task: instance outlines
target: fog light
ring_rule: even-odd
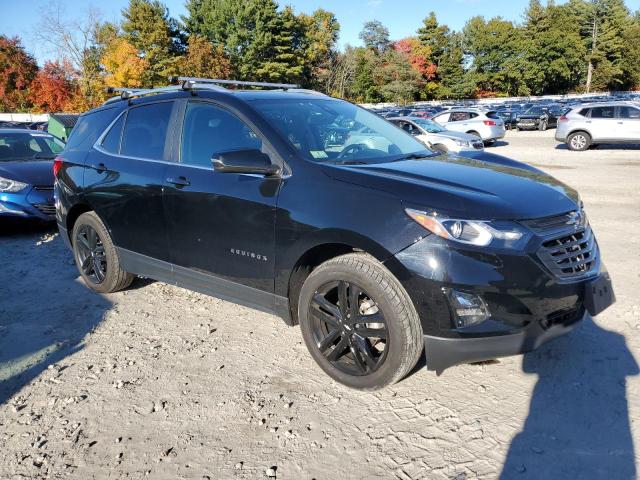
[[[482,323],[490,317],[490,313],[484,300],[478,295],[462,292],[452,289],[443,289],[449,301],[454,318],[456,328],[464,328]]]

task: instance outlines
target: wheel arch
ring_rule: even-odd
[[[352,238],[346,242],[344,239],[330,241],[326,241],[307,246],[304,251],[297,255],[297,259],[290,270],[286,284],[286,295],[289,300],[289,305],[291,316],[291,324],[294,325],[298,323],[298,301],[301,288],[307,278],[312,271],[321,264],[331,259],[348,253],[359,252],[367,253],[382,263],[387,258],[392,255],[381,246],[376,244],[372,244],[371,240],[360,241],[356,238]]]
[[[67,234],[71,242],[72,233],[74,226],[79,216],[87,212],[94,211],[89,205],[83,203],[79,203],[72,206],[71,208],[67,213],[66,218],[66,222]]]

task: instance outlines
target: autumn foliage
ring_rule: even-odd
[[[38,72],[30,86],[29,97],[35,108],[42,111],[57,112],[66,111],[68,106],[76,92],[77,88],[74,83],[74,73],[69,61],[61,61],[49,62],[49,60],[39,72]]]
[[[34,58],[25,51],[18,37],[9,38],[0,34],[0,110],[7,111],[23,110],[28,104],[28,88],[37,73],[37,65]]]
[[[149,65],[148,61],[140,57],[136,48],[124,38],[115,38],[107,48],[102,58],[102,63],[106,71],[109,72],[106,78],[106,83],[111,86],[126,87],[141,87],[143,82],[142,77]]]

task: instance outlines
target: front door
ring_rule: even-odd
[[[244,295],[256,295],[255,301],[244,302],[257,307],[265,297],[261,292],[273,292],[274,270],[276,201],[280,180],[253,174],[223,173],[214,172],[211,159],[214,154],[232,150],[255,149],[267,152],[259,135],[231,111],[212,103],[199,101],[189,101],[186,105],[182,127],[182,141],[176,153],[179,163],[168,166],[165,175],[164,202],[172,262],[176,265],[175,274],[177,282],[196,290],[237,301]]]

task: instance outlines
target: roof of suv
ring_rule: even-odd
[[[572,106],[573,109],[577,109],[597,107],[616,106],[627,106],[629,105],[639,107],[640,103],[639,101],[623,100],[611,100],[613,101],[593,102],[588,102],[576,104]]]

